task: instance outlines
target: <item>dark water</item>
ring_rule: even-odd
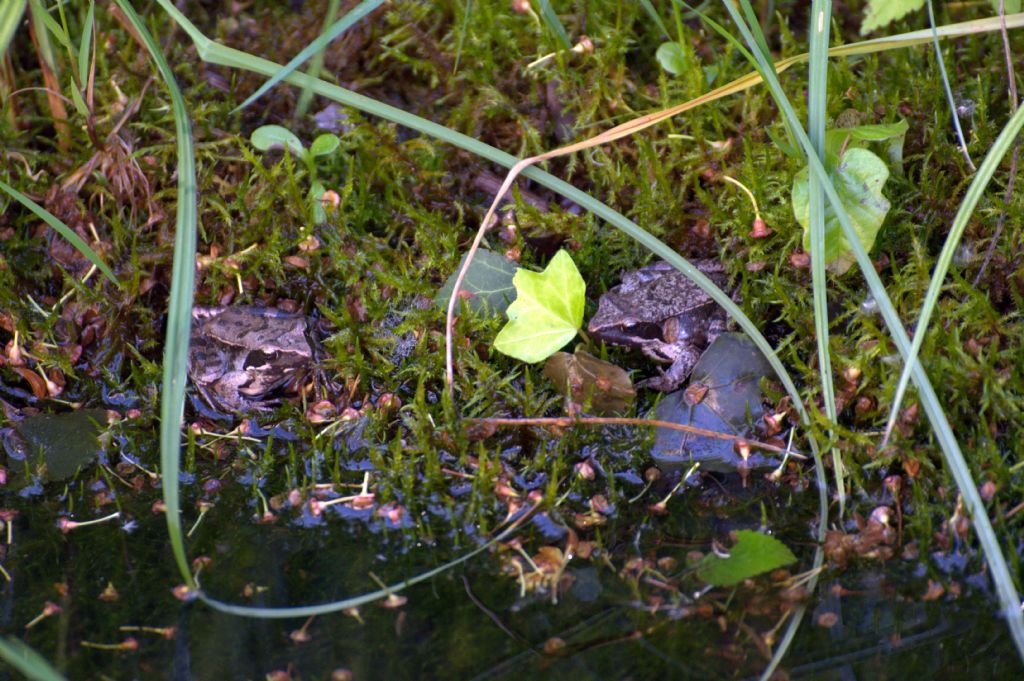
[[[748,678],[764,667],[764,656],[734,621],[743,620],[763,634],[776,618],[759,616],[746,591],[737,593],[729,604],[730,624],[713,613],[674,620],[665,613],[648,614],[630,585],[616,574],[626,556],[659,548],[659,556],[673,551],[668,539],[708,537],[723,520],[699,514],[696,504],[680,503],[656,527],[614,526],[606,529],[614,569],[596,559],[571,561],[572,587],[555,606],[547,595],[520,597],[516,580],[498,573],[498,561],[488,554],[405,592],[409,603],[393,610],[374,604],[360,608],[362,623],[344,613],[318,617],[306,628],[310,640],[296,644],[290,637],[303,620],[255,620],[220,614],[199,602],[181,603],[170,592],[179,581],[173,566],[163,516],[149,508],[157,492],[124,498],[122,511],[133,520],[127,529],[117,523],[81,528],[64,535],[56,526],[56,502],[24,499],[7,490],[3,507],[20,509],[3,563],[12,576],[0,593],[0,626],[4,634],[21,637],[74,679],[263,679],[269,672],[289,670],[295,679],[328,679],[334,670],[349,669],[355,679],[694,679]],[[887,566],[828,574],[783,666],[793,679],[1019,679],[1021,666],[992,605],[963,579],[964,594],[957,600],[920,601],[926,587],[918,566],[895,560]],[[417,546],[415,535],[361,518],[332,517],[309,527],[298,517],[269,524],[255,524],[249,487],[228,482],[188,543],[192,554],[211,558],[200,577],[206,592],[223,600],[254,605],[297,605],[343,598],[376,589],[371,572],[389,584],[422,571],[471,548],[454,546],[440,535],[436,546]],[[785,508],[752,491],[726,522],[741,523],[764,503]],[[130,634],[140,643],[137,652],[116,652],[86,648],[82,642],[118,643]],[[25,624],[38,614],[46,600],[60,604],[63,610],[26,631]],[[174,638],[121,630],[121,626],[177,627]],[[839,616],[831,629],[815,624],[826,611]],[[117,601],[98,599],[109,583],[117,589]],[[247,584],[267,588],[248,599],[242,594]],[[555,637],[565,644],[551,655],[544,651]],[[841,584],[850,593],[838,598],[831,587]],[[185,503],[186,527],[197,515]],[[63,489],[51,483],[47,494],[59,497]],[[729,592],[707,597],[723,604]],[[66,598],[57,594],[56,583],[66,585]],[[81,516],[101,515],[82,507]]]

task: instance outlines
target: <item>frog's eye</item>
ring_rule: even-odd
[[[638,323],[623,327],[627,336],[638,339],[651,340],[660,339],[662,336],[662,330],[661,325],[650,323]]]

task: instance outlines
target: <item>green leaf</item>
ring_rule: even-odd
[[[1006,14],[1016,13],[1021,11],[1022,4],[1022,0],[1005,0],[1004,7]],[[994,11],[998,12],[999,6],[999,0],[990,0],[990,4]]]
[[[99,256],[96,252],[92,250],[84,240],[68,226],[47,210],[5,182],[0,181],[0,191],[4,191],[44,221],[64,238],[77,250],[98,268],[110,281],[119,286],[122,285],[113,272]]]
[[[517,263],[491,250],[480,248],[475,255],[460,289],[460,295],[466,296],[464,301],[474,311],[485,314],[500,315],[505,313],[510,303],[516,299],[516,292],[512,281],[518,269]],[[446,309],[458,274],[465,261],[464,255],[459,266],[449,277],[444,285],[435,296],[435,304],[442,309]]]
[[[72,83],[69,89],[72,101],[78,113],[86,118],[89,114],[89,110],[77,85]]]
[[[285,147],[301,158],[305,153],[305,149],[298,137],[284,127],[277,125],[265,125],[254,130],[251,136],[252,145],[263,152],[277,146]]]
[[[64,677],[58,672],[38,653],[19,639],[11,637],[0,638],[0,657],[8,664],[33,681],[64,681]]]
[[[869,0],[865,12],[860,32],[862,36],[875,29],[884,27],[911,12],[921,8],[924,4],[924,0]]]
[[[94,28],[94,17],[95,3],[90,1],[87,15],[85,21],[79,47],[78,56],[78,75],[79,79],[78,86],[84,89],[88,80],[91,41]]]
[[[750,530],[738,530],[737,535],[737,542],[731,549],[727,558],[721,558],[713,554],[707,555],[699,564],[697,570],[698,577],[704,581],[715,586],[732,586],[746,579],[797,561],[796,557],[783,543],[774,537]]]
[[[314,181],[309,192],[309,199],[313,215],[314,224],[320,225],[326,222],[326,212],[322,201],[325,191],[325,187],[318,181]]]
[[[27,0],[15,0],[0,4],[0,56],[5,55],[12,40],[21,23],[25,8],[27,5]]]
[[[864,250],[870,250],[890,207],[888,200],[882,194],[882,189],[889,175],[888,167],[878,156],[866,149],[854,148],[846,151],[838,165],[827,164],[826,170]],[[854,262],[852,250],[844,235],[834,209],[829,203],[825,210],[825,261],[836,274],[843,274]],[[809,248],[809,171],[806,166],[795,176],[792,191],[793,214],[804,229],[804,248]]]
[[[315,138],[310,148],[310,153],[314,156],[322,156],[332,154],[340,145],[340,140],[337,135],[328,133],[322,134]]]
[[[677,42],[664,42],[658,48],[656,54],[656,59],[664,70],[676,76],[681,75],[689,70],[691,66],[683,47]]]
[[[521,269],[514,275],[513,282],[517,292],[517,299],[507,309],[509,321],[495,339],[493,346],[498,351],[526,362],[532,363],[544,360],[574,338],[582,322],[584,307],[585,284],[572,259],[565,250],[561,250],[554,256],[545,270],[539,273]]]
[[[549,30],[554,33],[564,49],[572,49],[572,44],[564,27],[553,7],[550,0],[539,0],[540,10],[540,15],[544,23]]]
[[[898,145],[900,150],[899,155],[902,156],[902,145],[903,139],[909,127],[906,120],[902,119],[896,123],[863,125],[847,128],[836,128],[826,132],[826,153],[837,157],[844,144],[848,148],[862,146],[866,143],[892,140]],[[890,144],[890,155],[893,144]]]

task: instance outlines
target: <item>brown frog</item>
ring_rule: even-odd
[[[705,348],[726,329],[726,312],[700,288],[667,262],[657,261],[636,271],[624,274],[622,283],[601,296],[598,310],[589,323],[588,332],[593,338],[617,345],[640,349],[644,354],[658,362],[671,364],[668,369],[638,385],[665,392],[676,390],[686,379]],[[724,266],[717,260],[695,260],[693,265],[722,289],[728,284]]]
[[[232,306],[228,307],[193,307],[193,320],[188,359],[188,373],[205,400],[216,409],[234,412],[243,412],[267,408],[274,403],[269,394],[284,387],[309,370],[313,362],[313,347],[307,335],[307,317],[262,307]]]

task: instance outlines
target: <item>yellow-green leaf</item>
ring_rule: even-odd
[[[865,12],[861,28],[861,35],[865,35],[871,31],[883,27],[913,11],[921,8],[924,4],[924,0],[869,0]]]
[[[855,148],[846,150],[838,165],[827,164],[827,171],[851,220],[862,247],[866,250],[870,250],[891,205],[881,192],[890,173],[884,161],[867,149]],[[825,210],[825,259],[831,270],[839,274],[843,273],[855,262],[851,247],[841,229],[838,218],[832,206],[828,205]],[[804,229],[804,247],[809,249],[809,168],[805,167],[795,175],[792,191],[792,204],[795,217]]]
[[[582,322],[584,307],[585,284],[570,256],[564,250],[557,253],[543,272],[538,273],[519,269],[512,280],[518,294],[516,300],[507,309],[508,322],[495,339],[494,348],[502,353],[530,363],[542,361],[557,351],[574,338]]]
[[[780,541],[774,537],[750,530],[741,530],[737,533],[737,543],[730,549],[728,557],[722,558],[711,553],[701,561],[697,569],[697,574],[703,581],[716,586],[730,586],[757,575],[797,561],[793,553]]]

